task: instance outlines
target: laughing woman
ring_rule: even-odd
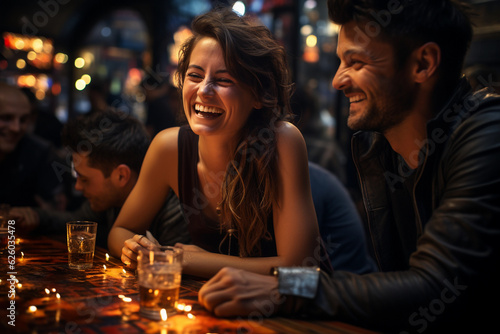
[[[176,244],[184,249],[183,273],[210,278],[222,267],[229,266],[267,274],[273,266],[310,265],[328,263],[328,259],[319,255],[320,239],[309,182],[307,155],[304,140],[297,128],[286,121],[290,115],[289,102],[291,84],[284,49],[275,41],[267,28],[240,17],[229,9],[218,9],[197,17],[192,24],[193,35],[184,45],[180,54],[177,78],[182,94],[184,112],[189,124],[179,128],[166,129],[155,137],[145,158],[138,181],[122,209],[109,235],[108,244],[111,254],[120,257],[125,264],[135,267],[138,249],[149,247],[150,243],[143,235],[171,188],[179,196],[192,241],[190,245]]]

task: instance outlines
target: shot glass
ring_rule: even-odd
[[[182,270],[182,262],[183,250],[172,246],[159,246],[145,251],[140,251],[138,257],[138,276],[140,307],[140,315],[150,319],[157,320],[161,319],[160,313],[162,308],[166,310],[168,315],[176,312],[179,298],[179,294]]]
[[[68,264],[71,269],[83,270],[91,268],[93,265],[97,228],[97,223],[88,221],[71,221],[66,223],[67,229],[68,260]]]

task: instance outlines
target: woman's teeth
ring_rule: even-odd
[[[222,114],[223,112],[224,111],[220,109],[215,107],[196,104],[194,108],[198,113],[202,112],[205,113],[218,114]]]

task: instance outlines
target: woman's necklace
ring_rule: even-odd
[[[212,193],[210,188],[214,187],[215,189],[213,196],[217,196],[217,191],[219,192],[221,191],[219,187],[218,187],[216,183],[209,183],[205,174],[205,168],[203,167],[201,171],[201,173],[205,182],[204,191],[205,189],[205,195],[212,196]],[[236,233],[236,230],[230,227],[226,230],[226,234],[223,239],[219,245],[219,253],[223,253],[221,251],[221,246],[224,242],[227,237],[228,239],[228,255],[231,255],[231,246],[232,236],[235,231]],[[216,207],[216,213],[219,218],[221,215],[221,203],[222,202],[218,201]]]
[[[205,194],[208,198],[213,197],[218,197],[221,191],[219,186],[218,186],[216,182],[213,182],[209,183],[206,176],[205,171],[205,167],[201,168],[201,173],[205,182],[204,189],[203,189]],[[221,203],[222,202],[218,201],[216,207],[216,212],[217,216],[221,216]]]

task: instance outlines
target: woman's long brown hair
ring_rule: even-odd
[[[177,76],[178,86],[182,89],[192,50],[200,38],[211,37],[218,41],[224,53],[225,63],[230,74],[245,84],[262,104],[262,109],[253,110],[243,130],[236,150],[226,171],[222,185],[221,216],[221,229],[236,229],[240,250],[240,256],[257,256],[261,254],[260,243],[261,238],[271,238],[266,225],[272,217],[272,206],[277,202],[278,192],[276,183],[278,179],[277,160],[276,128],[278,121],[289,119],[290,115],[289,99],[292,87],[285,50],[273,37],[269,29],[246,18],[241,17],[228,8],[218,8],[194,19],[192,24],[193,36],[181,47]]]

